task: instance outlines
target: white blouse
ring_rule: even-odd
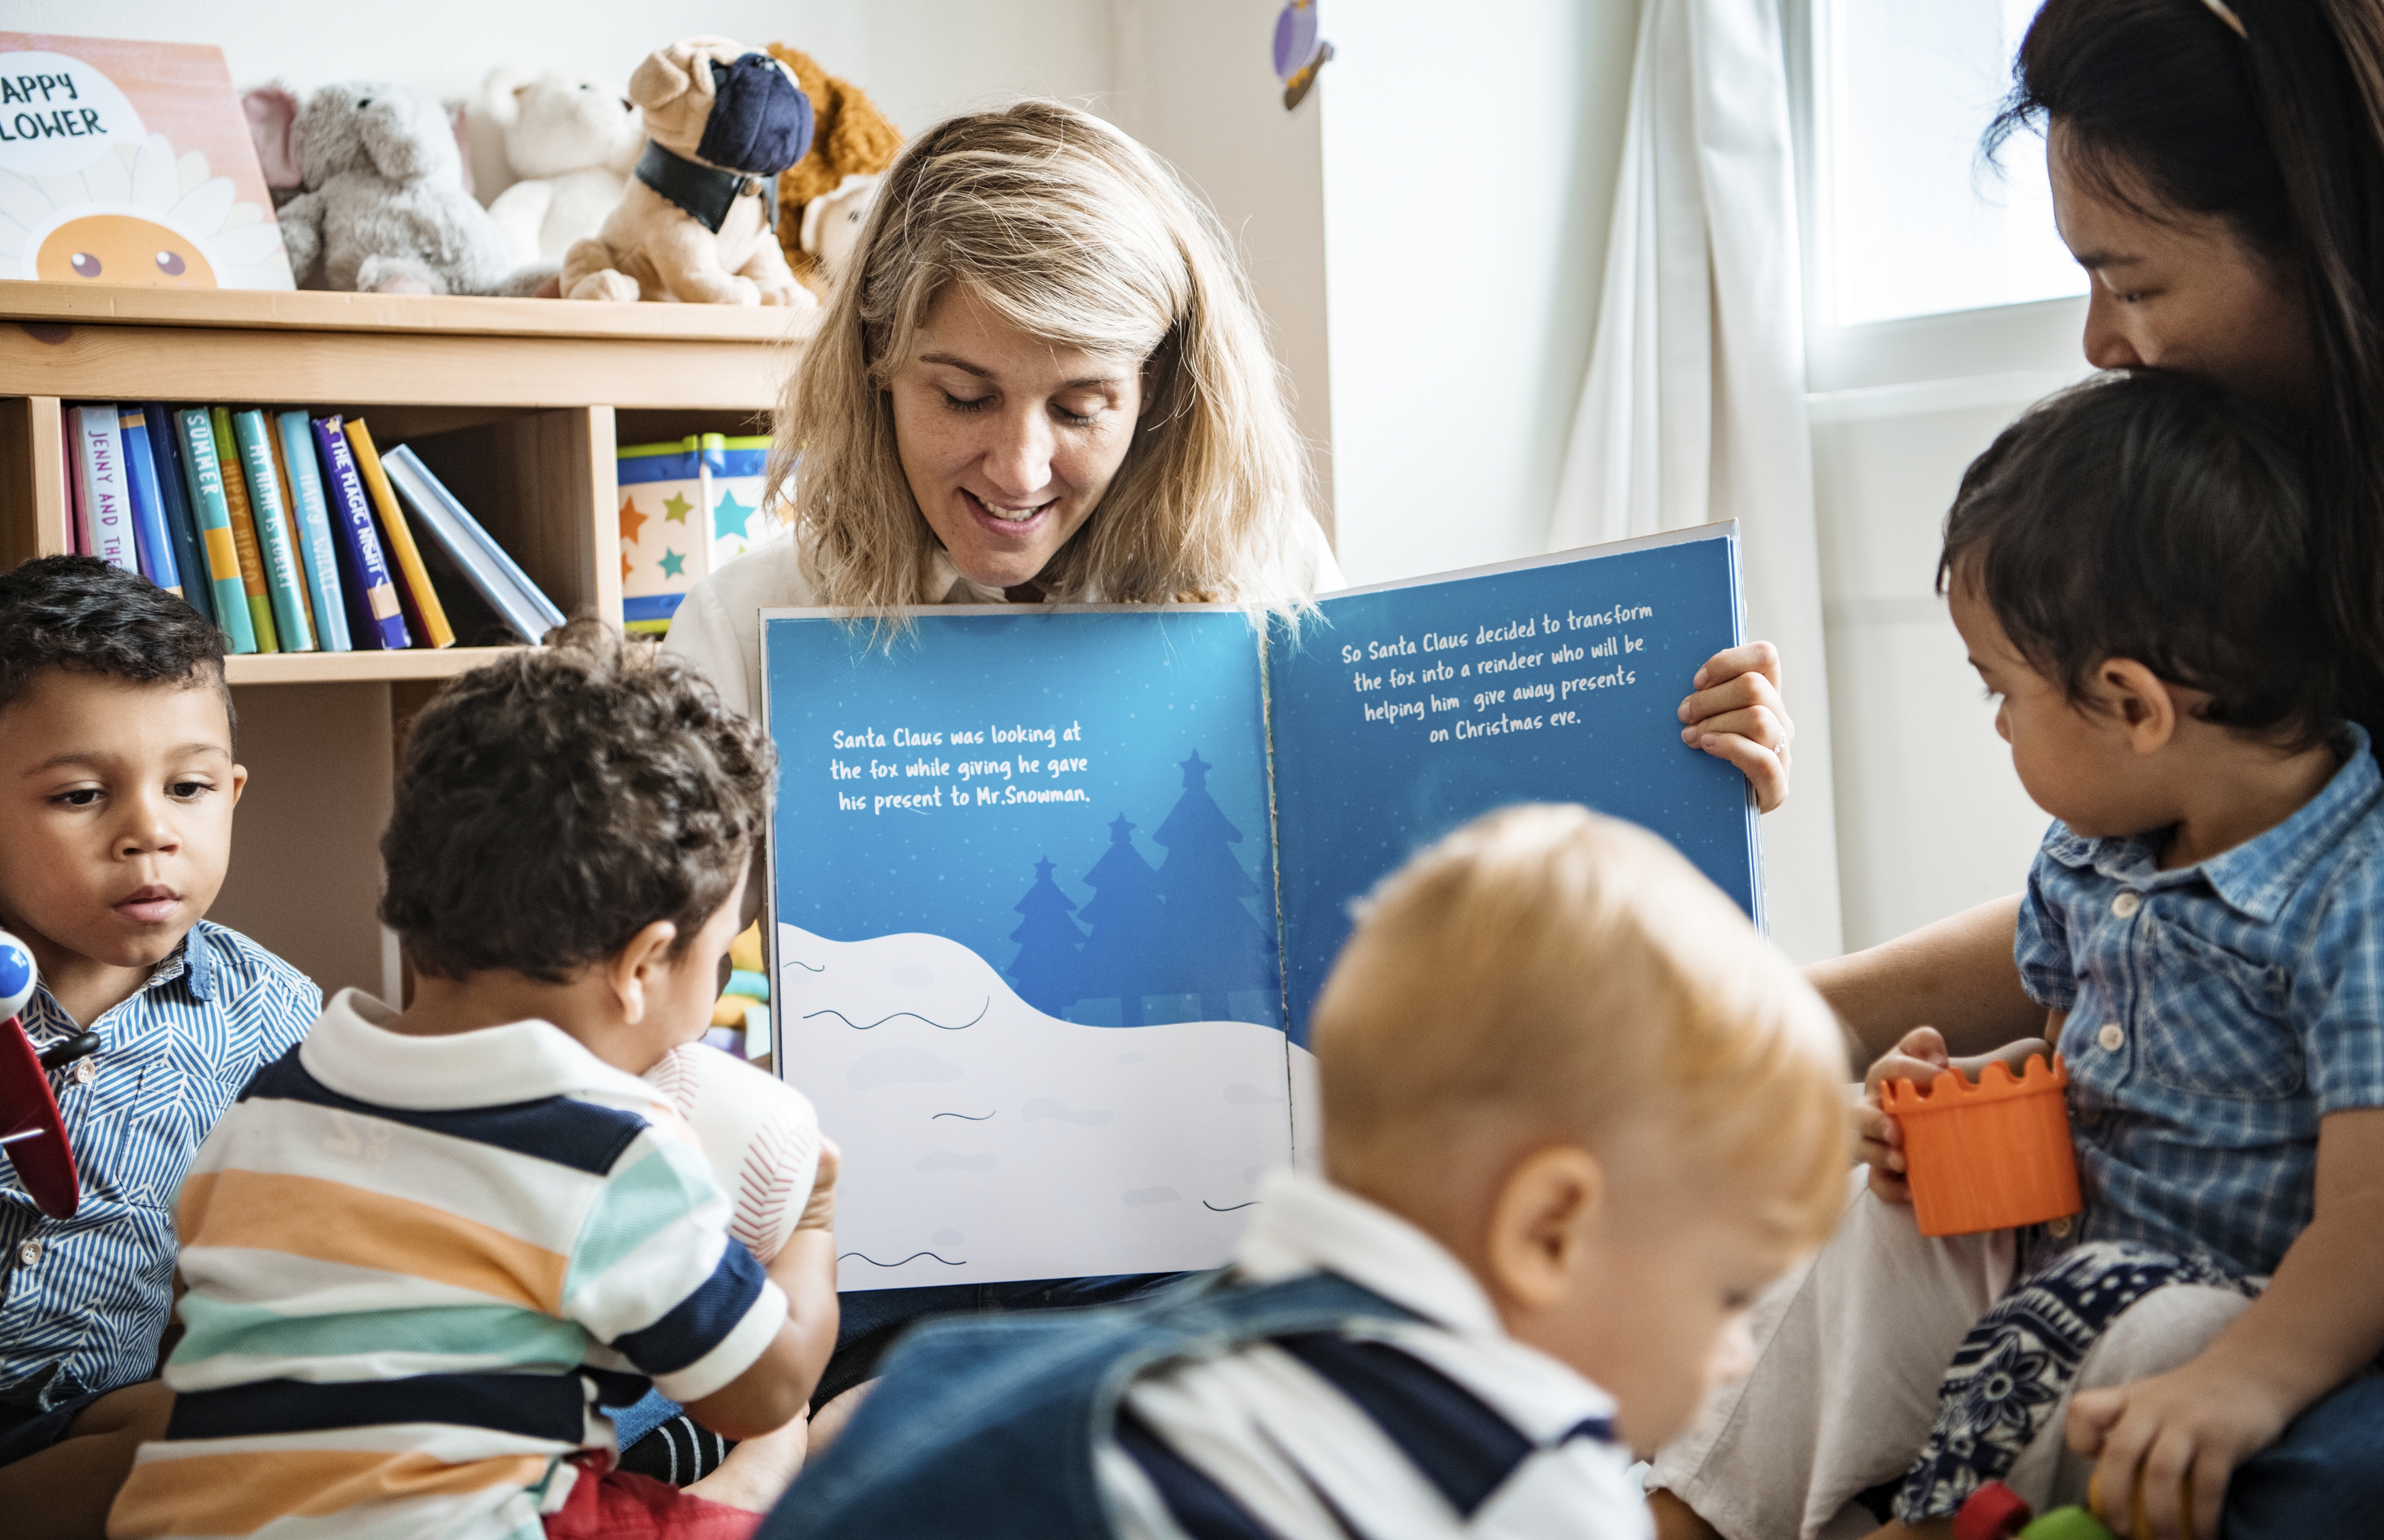
[[[793,533],[783,531],[693,585],[675,615],[664,647],[702,667],[725,697],[758,717],[762,709],[759,613],[765,609],[816,606],[823,602],[803,571]],[[1301,518],[1267,569],[1267,598],[1308,597],[1347,586],[1330,546],[1313,519]],[[935,554],[931,586],[943,588],[942,604],[1006,603],[1002,590],[983,588],[962,576],[939,549]],[[1082,597],[1099,602],[1097,592]]]

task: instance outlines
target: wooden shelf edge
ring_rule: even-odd
[[[450,678],[504,655],[511,648],[448,648],[337,652],[242,654],[227,657],[227,679],[233,686],[250,685],[334,682],[358,683]]]
[[[23,280],[0,280],[0,319],[36,324],[146,324],[200,328],[750,342],[770,343],[806,340],[817,328],[819,310],[654,303],[630,304],[488,297],[364,294],[307,291],[187,290]]]

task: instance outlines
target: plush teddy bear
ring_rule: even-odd
[[[502,130],[504,159],[515,180],[490,202],[488,211],[506,241],[510,258],[515,265],[560,261],[572,242],[593,236],[622,195],[646,137],[639,113],[617,85],[601,80],[548,72],[533,77],[502,67],[488,75],[482,89],[481,110]]]
[[[444,109],[402,88],[380,82],[352,82],[323,87],[312,93],[289,127],[287,154],[296,162],[305,190],[281,205],[278,217],[284,246],[301,285],[391,293],[494,293],[503,289],[510,269],[504,243],[490,218],[467,192],[454,130]],[[251,109],[253,132],[272,131],[256,115],[274,110],[266,100]]]
[[[857,207],[864,215],[870,196],[854,192],[851,178],[882,174],[897,159],[904,136],[859,87],[828,75],[810,56],[781,43],[771,43],[768,52],[790,69],[813,107],[814,130],[811,151],[779,179],[780,240],[791,270],[815,292],[825,297],[828,286],[804,232],[813,228],[806,215],[813,201],[838,194],[855,236],[861,221],[850,218]],[[824,219],[820,229],[833,232],[833,222]]]
[[[565,254],[561,287],[566,298],[816,306],[816,300],[792,278],[778,242],[775,179],[802,157],[811,145],[812,105],[784,65],[724,38],[701,36],[679,41],[648,56],[630,78],[628,97],[643,112],[648,140],[627,188],[594,238],[575,242]]]
[[[804,205],[801,218],[800,245],[808,266],[795,270],[798,279],[825,302],[842,279],[884,179],[884,173],[855,174],[847,176],[832,192],[813,198]]]

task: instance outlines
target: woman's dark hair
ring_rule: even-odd
[[[2313,591],[2344,655],[2344,711],[2384,741],[2384,6],[2374,0],[2230,0],[2241,36],[2202,0],[2046,0],[2018,49],[2013,91],[1985,137],[1991,153],[2020,129],[2061,125],[2067,165],[2096,192],[2157,219],[2178,211],[2222,217],[2246,247],[2292,283],[2305,307],[2316,355],[2307,452],[2316,516]]]
[[[2328,739],[2342,718],[2335,651],[2312,604],[2315,520],[2303,461],[2271,411],[2206,379],[2145,368],[2095,380],[2047,399],[2005,430],[1968,469],[1946,520],[1937,588],[1958,586],[1981,597],[2021,655],[2079,702],[2089,695],[2095,670],[2109,658],[2133,659],[2165,680],[2209,695],[2199,718],[2300,750]]]
[[[380,917],[398,933],[416,970],[450,979],[498,968],[556,983],[615,953],[652,921],[677,924],[676,956],[728,899],[764,828],[776,754],[756,722],[727,705],[689,664],[588,618],[550,632],[547,646],[518,649],[460,677],[412,722],[382,851],[387,876]]]

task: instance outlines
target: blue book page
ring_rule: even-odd
[[[1742,636],[1733,525],[1720,525],[1480,572],[1324,598],[1322,620],[1269,650],[1276,763],[1286,1000],[1293,1042],[1306,1045],[1310,1010],[1350,927],[1348,905],[1419,849],[1483,812],[1522,801],[1576,801],[1646,827],[1668,840],[1753,916],[1761,892],[1753,812],[1740,771],[1682,742],[1676,711],[1698,666]]]
[[[768,612],[762,618],[765,716],[782,761],[771,839],[780,1073],[810,1096],[846,1158],[838,1203],[841,1286],[850,1289],[1192,1269],[1225,1261],[1262,1171],[1289,1158],[1288,1063],[1274,916],[1260,633],[1241,612],[1193,607],[1000,607],[924,609],[894,641],[816,612]]]

